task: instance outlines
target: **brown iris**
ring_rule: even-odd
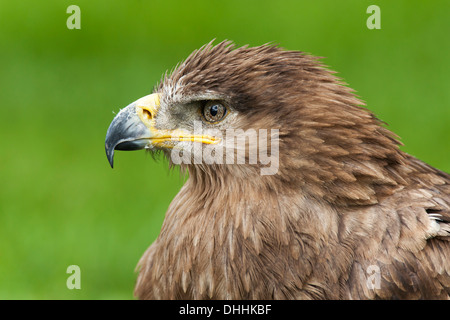
[[[226,107],[222,104],[216,101],[208,101],[204,106],[202,110],[202,114],[204,118],[207,122],[214,123],[221,121],[225,116],[227,111]]]

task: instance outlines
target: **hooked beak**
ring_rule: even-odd
[[[155,128],[155,118],[160,105],[160,95],[156,93],[144,97],[132,103],[118,113],[111,123],[107,131],[105,142],[106,155],[111,166],[113,169],[114,150],[138,150],[146,148],[172,148],[176,141],[186,141],[199,142],[207,144],[215,144],[220,140],[216,137],[205,135],[193,135],[184,130],[161,130]]]
[[[114,150],[137,150],[144,149],[149,143],[149,141],[154,135],[151,128],[153,119],[159,106],[159,94],[151,94],[140,99],[132,103],[125,108],[121,110],[113,120],[107,131],[105,142],[106,155],[111,166],[113,169]]]

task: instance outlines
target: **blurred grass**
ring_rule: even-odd
[[[450,171],[450,90],[448,76],[450,70],[449,1],[324,1],[137,1],[42,1],[0,1],[0,138],[2,142],[0,159],[0,299],[131,299],[135,278],[134,269],[140,256],[158,234],[166,208],[183,183],[177,172],[169,172],[164,161],[155,162],[143,152],[117,152],[114,171],[109,168],[104,152],[104,136],[115,111],[150,92],[165,70],[170,69],[192,51],[212,39],[231,39],[239,45],[275,42],[288,49],[299,50],[326,57],[324,62],[337,71],[367,104],[405,143],[404,150],[445,171]],[[381,30],[367,30],[365,23],[367,18],[366,9],[372,3],[381,7]],[[66,269],[71,263],[81,267],[81,290],[68,290]],[[76,3],[81,9],[81,30],[68,30],[66,7]]]

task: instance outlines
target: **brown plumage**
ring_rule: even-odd
[[[206,101],[219,101],[228,108],[228,116],[220,123],[204,123],[208,128],[229,129],[279,129],[279,167],[275,175],[260,175],[261,163],[227,164],[184,163],[180,166],[189,173],[189,178],[169,207],[159,236],[140,259],[135,294],[140,299],[447,299],[450,295],[450,176],[401,151],[397,137],[384,126],[347,87],[315,58],[300,52],[288,51],[269,45],[236,48],[228,41],[215,46],[209,44],[194,52],[169,75],[165,76],[155,91],[159,98],[156,112],[150,111],[151,131],[182,129],[190,133],[192,119],[202,119],[198,111]],[[132,149],[117,137],[120,126],[113,123],[108,132],[106,147],[111,164],[114,149]],[[184,149],[190,145],[207,145],[197,142],[173,142],[164,145],[148,138],[140,148],[163,151],[168,157],[177,143]]]

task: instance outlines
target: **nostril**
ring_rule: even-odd
[[[143,109],[143,114],[145,119],[150,120],[152,119],[152,115],[150,111],[146,109]]]

